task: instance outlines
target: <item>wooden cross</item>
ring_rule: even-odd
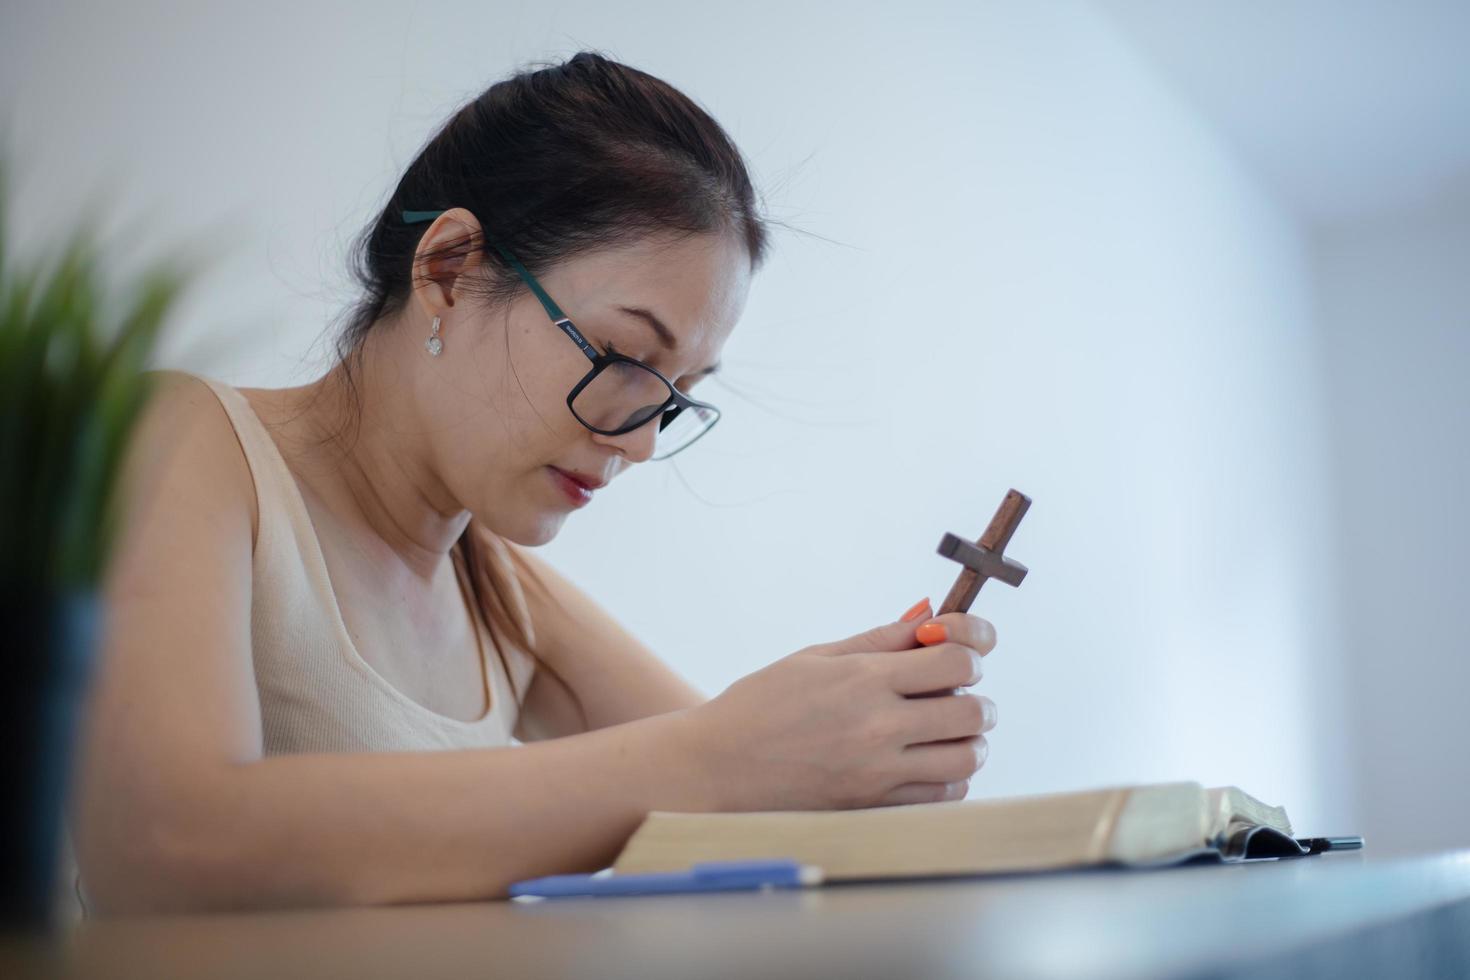
[[[964,567],[936,615],[956,611],[967,612],[987,578],[994,578],[1014,587],[1019,586],[1029,570],[1023,565],[1003,555],[1004,550],[1031,503],[1030,498],[1010,488],[987,528],[975,545],[953,534],[945,534],[938,547],[938,554],[961,563]]]

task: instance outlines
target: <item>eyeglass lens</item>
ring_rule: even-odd
[[[610,431],[647,422],[660,410],[671,394],[669,386],[654,373],[636,364],[618,361],[608,365],[574,397],[571,407],[581,421],[597,429]],[[688,444],[714,423],[719,414],[706,409],[691,408],[681,411],[672,421],[660,420],[653,458],[666,456]]]

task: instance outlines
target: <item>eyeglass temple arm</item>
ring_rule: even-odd
[[[599,359],[595,351],[524,266],[496,241],[486,233],[487,238],[533,291],[555,323],[560,328],[578,345],[589,359],[595,362]],[[445,212],[441,209],[424,211],[414,210],[403,210],[400,215],[406,225],[432,220]],[[675,411],[665,413],[659,424],[660,430],[668,425],[684,406],[680,405]],[[704,405],[679,394],[693,404]]]
[[[591,346],[557,305],[524,266],[492,237],[486,232],[486,237],[525,282],[537,297],[551,318],[582,350],[590,360],[596,361],[598,356]],[[445,212],[441,210],[403,210],[401,214],[404,224],[412,224],[432,220]]]

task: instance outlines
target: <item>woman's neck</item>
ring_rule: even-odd
[[[304,479],[336,516],[369,532],[396,555],[406,567],[429,582],[469,521],[469,512],[461,508],[435,474],[411,389],[400,380],[401,372],[382,370],[396,339],[385,325],[378,325],[365,342],[348,379],[346,366],[339,364],[317,381],[286,392],[304,449],[298,458]]]

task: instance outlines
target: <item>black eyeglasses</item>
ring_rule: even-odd
[[[507,250],[487,235],[488,239],[536,295],[555,325],[563,331],[593,363],[590,370],[567,395],[567,403],[576,420],[592,431],[604,435],[619,435],[632,431],[660,416],[652,460],[665,459],[684,449],[711,429],[721,416],[717,407],[689,398],[651,366],[611,350],[598,354],[530,273]],[[431,221],[445,211],[404,211],[400,213],[405,224]]]

